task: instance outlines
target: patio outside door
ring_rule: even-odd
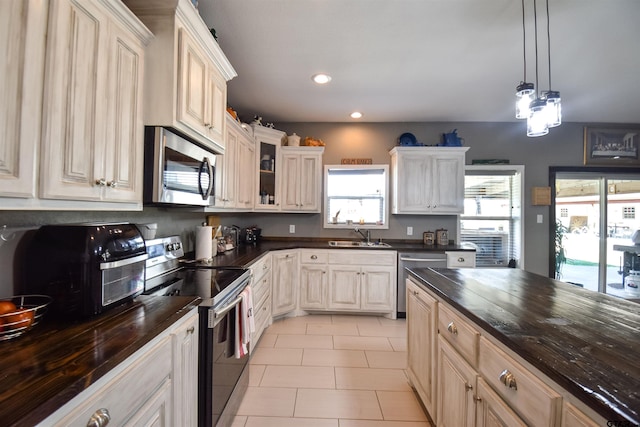
[[[611,173],[577,172],[558,172],[555,176],[555,265],[554,272],[557,279],[581,286],[587,289],[625,297],[623,282],[621,271],[623,252],[614,250],[614,245],[633,245],[631,238],[634,231],[640,229],[640,175],[615,175]]]

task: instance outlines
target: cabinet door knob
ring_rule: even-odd
[[[458,262],[462,263],[466,260],[462,257],[459,257],[457,260]]]
[[[312,260],[316,260],[317,259],[317,255],[313,255],[310,257]]]
[[[465,390],[468,391],[472,390],[473,388],[473,386],[471,384],[465,383]]]
[[[106,180],[104,178],[100,178],[95,180],[95,185],[100,186],[106,186],[107,184]]]
[[[187,331],[188,334],[193,334],[195,331],[195,326],[192,326],[188,328]]]
[[[500,375],[499,378],[502,383],[506,386],[511,389],[517,390],[517,385],[516,380],[514,376],[509,370],[505,369]]]
[[[104,427],[108,425],[110,420],[110,414],[106,408],[100,408],[92,415],[87,423],[87,427]]]
[[[117,181],[113,180],[111,181],[106,184],[107,186],[112,188],[116,188],[118,184]]]
[[[477,403],[481,402],[482,400],[482,398],[476,395],[474,395],[473,398],[473,400]]]
[[[458,334],[458,331],[456,325],[455,326],[454,322],[450,322],[447,327],[447,329],[451,334],[456,335]]]

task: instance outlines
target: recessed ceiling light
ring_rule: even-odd
[[[319,73],[312,76],[312,79],[315,83],[320,84],[325,84],[330,82],[332,77],[327,74]]]
[[[361,112],[357,112],[357,111],[350,114],[350,117],[354,119],[358,119],[362,118],[363,114]]]

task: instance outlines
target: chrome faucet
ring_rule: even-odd
[[[370,230],[365,230],[366,232],[366,234],[361,230],[357,227],[355,227],[354,231],[358,233],[365,239],[367,244],[371,243],[370,242]]]

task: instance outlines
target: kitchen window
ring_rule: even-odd
[[[351,228],[358,226],[369,229],[388,229],[388,196],[389,180],[388,165],[325,165],[325,181],[324,228]]]
[[[524,166],[516,165],[473,165],[465,167],[465,183],[464,212],[461,216],[460,225],[460,241],[470,243],[476,247],[476,266],[481,267],[502,267],[513,266],[523,269],[523,223],[522,219]]]

